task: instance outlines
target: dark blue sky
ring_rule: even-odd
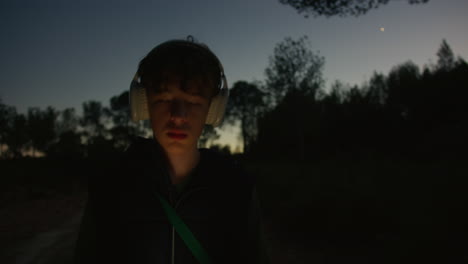
[[[61,0],[0,0],[0,33],[2,37],[0,44],[0,96],[5,104],[16,106],[21,113],[31,106],[43,107],[51,105],[59,109],[74,107],[80,110],[83,102],[89,100],[98,100],[107,104],[110,97],[119,94],[127,89],[140,59],[154,46],[164,41],[175,38],[184,38],[190,34],[210,46],[223,63],[230,84],[238,80],[264,80],[264,72],[275,45],[289,35],[294,38],[304,35],[309,36],[312,50],[320,52],[326,59],[324,75],[327,81],[327,87],[336,79],[352,84],[360,84],[369,78],[374,70],[387,74],[391,67],[409,60],[421,65],[436,61],[435,54],[443,38],[447,40],[456,54],[468,60],[468,15],[468,0],[432,0],[424,5],[409,5],[403,0],[398,0],[360,17],[305,18],[288,6],[282,5],[276,0],[248,0],[226,1],[215,0],[129,1],[87,0],[83,1]]]

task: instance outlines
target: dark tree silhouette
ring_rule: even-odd
[[[438,153],[459,153],[462,146],[466,146],[466,139],[459,135],[468,130],[466,119],[468,112],[466,101],[468,91],[467,87],[468,65],[462,58],[455,58],[447,42],[443,41],[437,55],[439,59],[438,64],[425,69],[423,74],[415,63],[408,61],[392,68],[388,75],[374,72],[369,81],[360,86],[350,87],[338,81],[333,84],[329,92],[320,89],[316,92],[310,92],[306,89],[300,89],[294,80],[297,76],[297,65],[304,65],[291,59],[294,55],[273,57],[267,72],[267,86],[280,100],[269,109],[259,123],[258,138],[252,152],[259,157],[275,157],[300,159],[308,156],[321,157],[334,154],[341,151],[348,153],[379,153],[387,155],[399,155],[403,153],[429,156]],[[288,54],[301,54],[301,52],[292,52]]]
[[[30,141],[28,137],[27,130],[27,121],[26,117],[22,114],[16,113],[16,109],[13,108],[10,121],[10,126],[6,128],[6,132],[5,141],[8,147],[8,152],[10,156],[14,158],[18,158],[22,157],[24,152],[27,145]]]
[[[9,143],[10,143],[9,140],[11,140],[13,136],[12,134],[15,132],[13,127],[14,125],[16,113],[16,109],[13,107],[3,104],[3,103],[0,97],[0,157],[4,155],[2,151],[3,147],[8,147]]]
[[[375,9],[390,2],[392,0],[345,0],[347,1],[339,0],[280,0],[280,3],[291,6],[296,9],[299,14],[304,14],[305,18],[311,15],[315,17],[322,16],[328,17],[335,16],[339,16],[344,17],[349,15],[354,16],[359,16],[365,14],[372,9]],[[415,4],[426,3],[430,0],[406,0],[410,4]]]
[[[119,95],[113,96],[110,100],[110,108],[106,108],[104,109],[106,116],[112,120],[112,127],[110,130],[110,134],[112,135],[112,139],[114,143],[114,147],[119,150],[122,151],[129,146],[133,137],[136,136],[137,125],[130,120],[129,92],[125,91]]]
[[[85,156],[94,159],[104,159],[113,158],[117,153],[115,147],[115,143],[110,134],[109,128],[112,126],[107,114],[109,110],[102,106],[101,102],[93,101],[88,101],[83,104],[83,116],[81,120],[81,125],[84,129],[84,134],[86,139],[85,143]]]
[[[74,131],[69,130],[60,134],[56,142],[49,147],[47,154],[48,157],[64,159],[75,159],[82,158],[85,150],[83,145],[81,142],[81,135]]]
[[[87,136],[91,139],[94,137],[104,137],[105,132],[104,118],[105,120],[105,112],[104,108],[100,102],[96,101],[90,101],[83,103],[83,116],[80,123],[85,128]]]
[[[57,134],[61,135],[59,134],[65,133],[71,131],[75,132],[78,128],[79,122],[79,118],[76,114],[76,112],[74,108],[67,108],[60,112],[58,116],[57,125],[56,124],[57,130]]]
[[[278,104],[285,96],[288,92],[297,90],[306,95],[310,95],[314,97],[319,89],[323,86],[324,82],[322,72],[325,61],[324,57],[320,56],[316,53],[310,50],[310,44],[306,35],[296,40],[288,37],[276,45],[273,56],[270,59],[269,65],[265,71],[266,75],[266,87],[269,91],[272,97],[271,103],[274,105]]]
[[[112,120],[112,126],[109,131],[112,137],[113,143],[114,141],[114,146],[117,150],[122,151],[131,144],[132,138],[133,138],[139,135],[144,135],[148,134],[147,128],[147,124],[143,122],[136,123],[131,121],[130,117],[129,98],[129,92],[124,90],[120,95],[114,96],[110,99],[110,108],[104,108],[105,115]]]
[[[418,66],[412,62],[407,62],[392,68],[387,78],[387,85],[388,89],[387,94],[387,104],[389,108],[404,119],[407,120],[415,117],[415,111],[418,107],[420,95],[424,92],[419,90],[419,81],[421,77],[420,71]]]
[[[216,129],[213,126],[209,125],[205,125],[205,126],[201,135],[198,142],[199,146],[199,147],[204,148],[208,147],[209,144],[213,144],[214,141],[218,139],[219,139],[220,136]]]
[[[110,100],[110,111],[111,109],[110,115],[115,125],[120,126],[129,127],[130,125],[130,120],[129,97],[129,91],[125,91],[120,94],[121,95],[113,96]]]
[[[351,89],[348,85],[338,80],[337,80],[332,83],[330,91],[326,94],[325,92],[321,94],[319,103],[320,107],[318,121],[316,125],[316,130],[324,131],[319,136],[320,140],[317,140],[321,147],[320,151],[322,156],[324,153],[329,154],[335,153],[340,150],[347,138],[348,133],[343,133],[345,126],[346,128],[345,120],[346,112],[343,105],[345,98],[346,100],[347,91]],[[317,143],[315,147],[317,150]]]
[[[318,149],[319,132],[318,123],[319,106],[312,94],[306,94],[300,90],[293,90],[288,92],[282,101],[271,110],[268,111],[260,118],[258,126],[258,139],[252,151],[255,156],[266,158],[273,157],[301,160],[316,153]]]
[[[371,104],[383,106],[385,104],[387,93],[388,95],[388,89],[385,75],[380,73],[374,72],[370,79],[366,89],[368,93],[369,99]]]
[[[346,85],[340,81],[336,80],[332,83],[330,91],[328,94],[322,95],[321,102],[326,102],[330,104],[337,105],[342,103],[344,96],[344,91],[348,89]]]
[[[81,134],[78,130],[79,122],[79,118],[76,114],[74,108],[67,108],[60,112],[57,121],[57,129],[58,139],[50,147],[47,154],[50,157],[65,159],[75,159],[83,157],[84,150],[83,146],[81,142]]]
[[[233,86],[230,92],[230,96],[226,113],[226,118],[229,123],[234,125],[235,124],[240,123],[241,135],[244,147],[244,153],[248,153],[257,136],[257,122],[265,110],[266,104],[266,94],[255,84],[244,81],[238,81]]]
[[[317,149],[317,142],[319,131],[317,125],[319,108],[316,102],[317,96],[324,83],[322,72],[325,59],[317,54],[310,50],[308,39],[305,35],[297,40],[287,38],[275,47],[274,53],[266,70],[266,91],[270,96],[270,109],[259,123],[259,140],[257,150],[262,149],[270,155],[275,153],[286,156],[302,159],[311,153],[306,153],[306,149]],[[280,148],[282,153],[277,152]]]
[[[28,136],[30,140],[31,145],[33,154],[35,157],[36,150],[41,152],[46,153],[50,145],[56,137],[56,120],[58,115],[57,111],[53,108],[49,106],[43,112],[38,108],[34,107],[28,109],[27,118],[27,130]]]
[[[223,145],[215,144],[210,147],[210,148],[219,152],[220,153],[221,153],[225,155],[230,155],[232,152],[229,146],[230,145]]]
[[[438,60],[436,68],[437,70],[448,71],[452,69],[456,66],[456,62],[454,54],[451,48],[445,39],[444,38],[439,49],[437,53]]]
[[[459,58],[451,68],[436,68],[433,72],[425,71],[422,77],[422,82],[421,86],[424,87],[423,100],[421,106],[422,117],[425,123],[430,127],[438,126],[442,124],[454,124],[466,121],[467,109],[466,99],[468,96],[468,77],[468,64]]]

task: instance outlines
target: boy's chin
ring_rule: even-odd
[[[196,145],[194,146],[188,144],[184,144],[180,142],[172,142],[163,147],[165,150],[166,154],[180,155],[184,154],[193,153],[196,148]]]

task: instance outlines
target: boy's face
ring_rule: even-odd
[[[156,139],[163,148],[167,154],[183,154],[197,149],[197,142],[203,130],[210,103],[209,97],[200,93],[202,82],[196,81],[189,81],[185,83],[185,87],[182,90],[181,83],[178,78],[170,78],[167,82],[163,83],[156,89],[147,88],[148,107],[152,129]]]

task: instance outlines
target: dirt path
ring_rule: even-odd
[[[5,258],[3,264],[8,264],[12,263],[21,264],[50,264],[61,263],[63,264],[72,263],[72,259],[74,247],[81,218],[82,212],[80,211],[69,220],[59,227],[55,229],[36,234],[35,236],[18,244],[12,246],[5,251],[6,256],[2,256]]]
[[[18,244],[14,245],[4,251],[7,255],[2,256],[2,264],[72,264],[73,252],[81,218],[82,212],[80,211],[61,226],[55,229],[39,233],[33,237]],[[271,225],[267,223],[265,227],[266,237],[269,247],[269,252],[272,264],[281,263],[311,263],[307,260],[312,256],[304,246],[294,244],[281,239],[279,234],[273,229],[275,228]]]
[[[269,219],[263,218],[264,226],[265,238],[267,242],[268,252],[271,264],[281,264],[286,263],[290,264],[311,263],[322,263],[321,258],[321,252],[314,250],[312,246],[306,243],[292,240],[288,235],[287,231],[276,222]]]
[[[78,207],[77,211],[62,224],[55,228],[49,230],[36,233],[33,237],[21,240],[13,244],[7,244],[7,247],[0,250],[0,263],[5,264],[72,264],[73,253],[81,219],[83,207]],[[284,229],[279,226],[269,219],[264,219],[265,237],[269,250],[271,264],[288,263],[294,264],[301,263],[321,263],[320,258],[321,252],[311,252],[311,246],[306,244],[292,241],[288,236]]]

